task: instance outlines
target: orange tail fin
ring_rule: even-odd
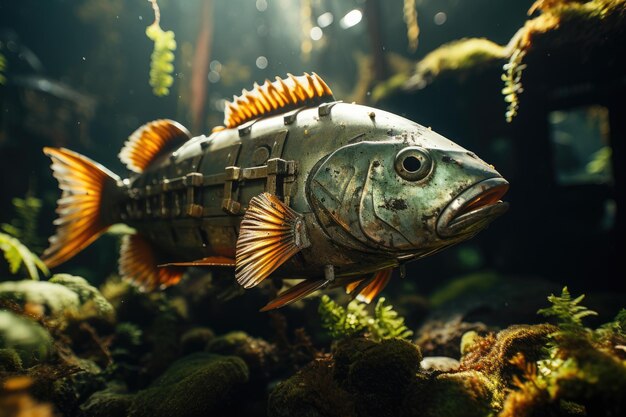
[[[101,165],[82,155],[63,148],[52,148],[46,147],[43,152],[51,158],[53,174],[58,181],[63,194],[57,202],[57,210],[58,218],[53,222],[57,227],[56,234],[49,239],[50,245],[45,251],[42,258],[48,267],[54,267],[70,259],[98,238],[114,222],[101,214],[107,212],[102,210],[103,193],[110,193],[118,190],[119,177]]]

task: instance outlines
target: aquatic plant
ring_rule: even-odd
[[[173,31],[164,31],[160,25],[160,10],[156,0],[150,0],[155,14],[155,22],[146,28],[146,36],[154,42],[154,48],[151,56],[150,73],[150,84],[153,89],[153,93],[158,96],[165,96],[169,94],[169,89],[173,83],[174,59],[174,53],[176,46],[175,35]]]
[[[521,372],[513,377],[512,384],[515,389],[505,399],[500,416],[562,415],[567,411],[576,410],[575,415],[600,415],[615,416],[622,415],[626,409],[626,402],[621,394],[626,390],[626,364],[620,356],[614,343],[624,343],[623,327],[626,323],[626,310],[620,311],[614,322],[609,323],[594,331],[583,326],[582,319],[597,314],[581,305],[584,295],[573,298],[565,286],[560,296],[550,295],[548,299],[552,305],[547,308],[539,310],[539,314],[556,318],[558,322],[557,330],[550,333],[541,358],[537,359],[529,359],[524,353],[519,353],[509,361]],[[606,344],[606,339],[612,339],[612,343]]]
[[[28,194],[23,198],[13,198],[12,203],[15,211],[16,217],[8,223],[4,223],[0,225],[0,229],[18,239],[25,245],[33,250],[38,251],[41,247],[42,242],[37,232],[37,228],[38,218],[41,210],[42,204],[40,199]]]
[[[385,305],[385,298],[381,296],[378,300],[374,310],[374,321],[370,327],[370,331],[374,339],[380,340],[395,338],[409,339],[413,334],[413,332],[407,328],[404,322],[404,318],[398,315],[391,305]]]
[[[39,280],[39,272],[41,272],[45,275],[49,275],[49,270],[39,257],[29,250],[20,240],[5,233],[0,232],[0,251],[4,252],[4,257],[8,263],[10,273],[17,274],[23,266],[30,279]]]
[[[382,340],[394,338],[408,339],[414,334],[404,325],[404,317],[400,317],[391,305],[385,305],[385,297],[379,298],[375,307],[373,318],[366,308],[368,305],[357,300],[351,301],[345,308],[336,303],[325,294],[320,300],[318,311],[322,321],[322,325],[333,338],[343,338],[365,333],[369,337],[375,340]]]
[[[538,314],[548,317],[555,317],[558,321],[560,327],[568,329],[581,329],[583,326],[582,319],[589,316],[598,315],[595,311],[590,310],[586,307],[579,304],[585,298],[584,294],[573,299],[566,285],[563,289],[560,297],[552,294],[548,297],[548,301],[553,305],[538,311]]]
[[[611,171],[611,166],[612,148],[609,146],[604,146],[593,154],[590,161],[586,165],[585,169],[588,174],[595,175],[607,174],[610,175]]]
[[[416,7],[416,0],[404,0],[403,8],[403,12],[404,20],[407,26],[407,35],[409,46],[409,51],[414,52],[417,50],[419,39],[419,35],[420,31],[418,23],[418,15]]]
[[[345,308],[336,303],[327,295],[323,295],[320,300],[318,312],[322,321],[322,325],[328,332],[331,337],[336,338],[347,337],[358,334],[366,328],[366,321],[368,316],[365,310],[365,304],[355,300],[349,303]]]
[[[1,53],[0,54],[0,85],[5,84],[6,82],[6,77],[4,74],[5,70],[6,72],[7,65],[5,56]]]

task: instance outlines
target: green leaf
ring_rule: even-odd
[[[538,310],[538,313],[547,317],[555,317],[561,326],[573,328],[583,329],[582,319],[589,316],[598,315],[595,311],[589,310],[586,306],[579,305],[583,300],[585,296],[584,294],[572,299],[571,295],[567,287],[564,287],[560,296],[552,294],[548,297],[548,300],[552,305],[546,308]]]
[[[400,317],[391,305],[385,305],[385,299],[381,297],[374,308],[374,317],[367,309],[367,304],[354,300],[349,303],[345,309],[333,301],[326,295],[321,297],[318,311],[322,321],[322,325],[333,338],[339,338],[353,336],[363,332],[375,340],[381,340],[393,338],[410,338],[414,333],[404,325],[404,318]]]
[[[45,275],[49,275],[49,270],[39,257],[32,252],[16,238],[4,233],[0,233],[0,250],[4,252],[4,256],[9,266],[9,269],[12,274],[17,274],[22,266],[23,266],[30,278],[35,280],[39,280],[39,270]]]

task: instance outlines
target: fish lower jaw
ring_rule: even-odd
[[[467,238],[488,226],[491,221],[508,211],[509,204],[500,200],[508,189],[508,182],[501,177],[497,177],[481,181],[466,189],[445,208],[439,217],[436,228],[438,235],[443,238],[451,238],[465,236]]]

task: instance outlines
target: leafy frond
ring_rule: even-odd
[[[391,305],[385,305],[385,297],[379,298],[374,310],[374,320],[371,327],[371,331],[376,339],[401,338],[406,339],[412,336],[413,332],[406,327],[404,322],[404,318],[398,315]]]
[[[414,334],[404,325],[404,318],[400,317],[391,305],[385,305],[385,298],[380,298],[375,307],[373,317],[367,309],[367,304],[354,300],[344,308],[333,301],[325,294],[321,299],[318,311],[322,320],[322,325],[333,338],[349,337],[361,333],[365,333],[374,340],[381,340],[393,338],[409,338]]]
[[[595,311],[589,310],[587,307],[580,305],[585,296],[584,294],[573,299],[566,286],[564,287],[560,296],[552,294],[548,297],[548,300],[552,305],[546,308],[538,310],[538,313],[547,317],[555,317],[561,326],[565,326],[577,328],[583,328],[582,319],[589,316],[598,315]]]
[[[45,275],[49,274],[48,269],[38,256],[33,253],[16,238],[4,233],[0,233],[0,251],[4,252],[4,256],[9,266],[9,271],[13,274],[17,274],[22,266],[23,266],[30,278],[35,280],[39,279],[39,270]]]
[[[12,201],[16,216],[10,223],[4,223],[0,225],[0,229],[18,239],[31,249],[36,250],[41,249],[42,242],[37,232],[37,227],[39,215],[42,205],[41,199],[28,195],[24,198],[14,198]]]
[[[348,304],[347,308],[344,308],[332,300],[325,294],[321,299],[318,311],[322,320],[322,325],[329,333],[333,338],[348,337],[357,334],[366,328],[365,323],[367,316],[365,309],[365,304],[359,302],[355,300]]]

